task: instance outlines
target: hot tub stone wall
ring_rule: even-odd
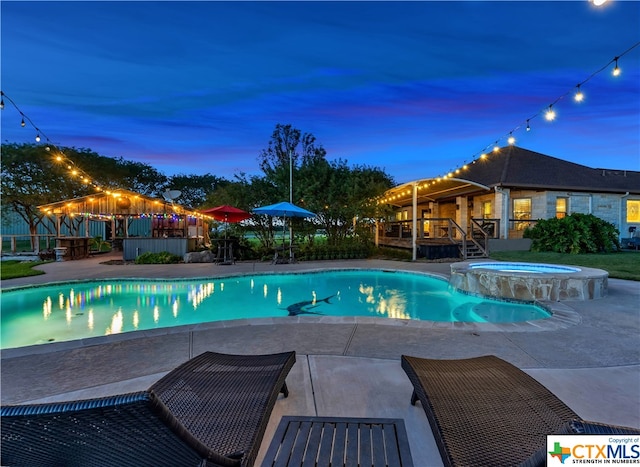
[[[452,263],[449,284],[455,289],[474,294],[490,297],[528,301],[540,300],[551,301],[576,300],[590,300],[606,297],[608,288],[608,273],[602,270],[590,268],[581,268],[579,272],[565,273],[542,273],[506,272],[477,268],[469,268],[470,262]]]

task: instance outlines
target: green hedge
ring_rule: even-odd
[[[146,252],[142,254],[135,259],[135,264],[174,264],[182,262],[182,257],[165,251],[163,252],[154,253],[152,252]]]
[[[575,213],[561,219],[555,218],[538,221],[534,227],[525,229],[523,237],[532,239],[531,251],[538,252],[547,251],[551,252],[576,254],[587,253],[612,252],[620,250],[619,232],[614,225],[591,214]]]
[[[363,259],[368,257],[371,251],[371,247],[365,244],[352,242],[339,245],[317,244],[310,245],[308,244],[302,245],[295,257],[300,260],[307,260],[311,261],[318,260],[334,260],[357,259]]]

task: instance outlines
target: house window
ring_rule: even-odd
[[[532,211],[531,205],[532,205],[530,198],[518,198],[513,200],[513,219],[515,220],[514,225],[514,230],[523,230],[529,226],[531,222],[526,222],[531,219]]]
[[[640,223],[640,200],[627,200],[627,220],[626,218],[627,223]]]
[[[492,216],[492,205],[491,201],[484,201],[482,204],[482,218],[485,219],[490,219]]]
[[[565,218],[568,212],[568,198],[564,197],[558,197],[556,200],[556,218],[560,219]]]

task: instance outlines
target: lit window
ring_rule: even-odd
[[[627,214],[626,219],[627,223],[640,223],[640,200],[627,200]]]
[[[523,230],[531,225],[527,220],[531,220],[532,210],[531,208],[532,204],[530,198],[519,198],[517,199],[513,199],[513,219],[516,221],[514,225],[515,230]]]
[[[565,218],[568,212],[568,199],[563,197],[558,197],[556,200],[556,218],[560,219]]]
[[[482,218],[485,219],[490,219],[492,216],[492,205],[491,201],[484,201],[482,204]]]

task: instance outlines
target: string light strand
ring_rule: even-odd
[[[640,41],[634,44],[624,51],[613,58],[571,89],[558,97],[548,105],[519,124],[500,137],[495,143],[487,145],[479,152],[477,152],[473,155],[471,164],[475,164],[479,160],[487,158],[488,154],[496,149],[500,141],[506,140],[512,146],[515,142],[515,138],[514,133],[523,128],[528,132],[531,131],[531,122],[536,118],[543,115],[547,121],[552,121],[556,119],[557,115],[554,106],[567,96],[573,93],[576,101],[581,102],[584,97],[582,90],[582,86],[614,64],[615,67],[612,73],[617,78],[621,73],[618,63],[620,59],[640,45]],[[463,165],[451,170],[446,174],[436,177],[436,181],[450,178],[452,173],[458,173],[468,167],[466,160]]]
[[[102,190],[102,187],[97,183],[93,179],[87,172],[83,170],[60,149],[56,146],[46,134],[33,122],[31,118],[22,111],[11,97],[7,95],[4,91],[0,91],[0,110],[4,110],[4,102],[5,98],[16,110],[21,115],[21,126],[26,126],[26,121],[36,132],[35,142],[40,143],[44,137],[45,149],[50,152],[52,147],[56,155],[54,161],[67,164],[67,168],[72,179],[78,179],[85,184],[91,185],[98,190]]]

